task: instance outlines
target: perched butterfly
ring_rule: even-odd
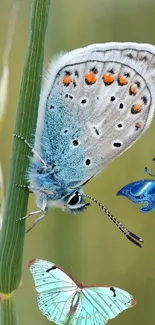
[[[135,306],[136,302],[135,298],[127,292],[121,289],[110,286],[96,286],[92,285],[86,286],[82,283],[79,283],[62,270],[59,266],[47,261],[36,259],[29,262],[29,267],[34,279],[36,289],[38,293],[38,306],[42,313],[51,321],[53,321],[57,324],[64,324],[67,322],[68,325],[90,325],[92,324],[97,325],[106,324],[108,320],[114,318],[123,311],[131,307]]]
[[[151,180],[147,179],[149,180],[139,180],[128,184],[122,188],[118,191],[117,195],[124,196],[126,197],[132,201],[137,204],[144,203],[146,205],[140,208],[140,211],[145,212],[149,212],[154,210],[155,208],[155,180]],[[155,176],[150,173],[149,173],[147,168],[145,168],[145,171],[151,176]]]
[[[14,135],[21,139],[31,148],[33,155],[27,175],[30,191],[34,192],[39,210],[32,212],[28,216],[42,212],[43,213],[35,222],[30,229],[44,216],[48,207],[59,207],[65,210],[73,212],[83,211],[90,203],[86,203],[86,197],[97,203],[131,241],[138,241],[139,247],[142,239],[136,236],[115,219],[108,210],[97,201],[83,192],[83,186],[111,162],[131,146],[148,128],[153,117],[155,102],[155,47],[148,44],[126,43],[108,43],[106,44],[95,44],[59,56],[50,64],[41,93],[34,148],[22,136]]]

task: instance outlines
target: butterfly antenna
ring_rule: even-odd
[[[109,219],[113,221],[113,222],[126,237],[127,238],[133,243],[139,247],[141,248],[142,247],[143,239],[136,235],[125,227],[122,223],[117,220],[110,212],[109,210],[94,198],[89,195],[85,194],[86,197],[91,200],[101,208],[109,218]]]

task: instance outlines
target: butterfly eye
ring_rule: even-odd
[[[71,197],[69,201],[68,202],[69,205],[73,206],[77,204],[81,201],[81,196],[77,190]]]

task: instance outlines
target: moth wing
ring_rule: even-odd
[[[127,309],[134,306],[136,304],[136,300],[127,292],[121,289],[112,287],[84,287],[82,290],[81,298],[78,306],[75,312],[69,321],[69,325],[73,324],[74,325],[95,325],[106,324],[109,319],[115,318],[118,314]]]
[[[42,260],[34,260],[29,263],[29,268],[33,276],[34,281],[36,290],[39,294],[37,299],[39,308],[44,315],[49,319],[47,320],[53,321],[57,324],[65,324],[68,320],[73,297],[75,294],[77,286],[76,284],[66,273],[53,263]]]

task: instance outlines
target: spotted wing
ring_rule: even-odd
[[[106,324],[109,319],[115,318],[118,314],[127,309],[134,306],[136,304],[136,300],[127,292],[121,289],[112,287],[84,287],[82,291],[81,298],[80,302],[75,312],[69,321],[69,325],[102,325]]]
[[[59,57],[50,65],[41,96],[36,135],[35,146],[46,163],[53,166],[54,179],[61,182],[62,186],[72,187],[91,178],[103,169],[114,159],[130,147],[146,130],[150,124],[152,119],[155,105],[155,47],[147,44],[127,43],[108,43],[106,44],[97,44],[73,51]]]
[[[72,300],[75,294],[77,286],[73,280],[64,272],[57,266],[50,262],[42,260],[34,260],[29,263],[29,267],[34,279],[36,290],[39,294],[37,299],[39,308],[44,315],[49,319],[47,320],[53,321],[57,324],[65,324],[69,317]]]
[[[126,197],[136,204],[145,203],[145,206],[141,207],[140,210],[140,211],[145,212],[149,212],[154,210],[155,208],[155,181],[153,180],[140,180],[133,182],[126,185],[118,191],[117,195]]]

